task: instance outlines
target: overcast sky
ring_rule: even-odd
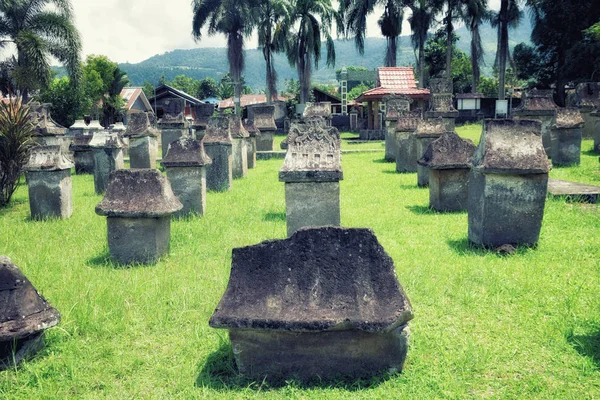
[[[220,35],[211,37],[204,35],[200,42],[195,43],[191,35],[191,25],[192,15],[191,0],[72,0],[75,12],[75,23],[81,34],[83,43],[83,58],[90,54],[103,54],[117,62],[140,62],[154,55],[177,49],[188,49],[200,47],[225,47],[225,38]],[[381,14],[381,9],[370,17],[367,32],[367,36],[380,36],[377,20]],[[489,0],[490,7],[498,10],[500,0]],[[253,48],[257,46],[256,39],[248,41],[246,48]],[[405,21],[402,34],[410,34],[410,28]]]

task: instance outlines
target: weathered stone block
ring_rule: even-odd
[[[591,139],[594,137],[595,121],[592,112],[600,107],[600,82],[585,82],[577,85],[576,89],[575,98],[576,99],[575,104],[578,108],[584,120],[584,124],[582,134],[583,139]]]
[[[159,128],[161,131],[161,157],[164,158],[167,152],[169,144],[182,138],[188,136],[188,128],[178,129],[171,129],[161,128],[159,123]]]
[[[385,135],[385,160],[389,162],[395,162],[396,158],[396,155],[398,151],[397,144],[396,133],[395,128],[391,128],[392,123],[388,128]]]
[[[238,179],[247,176],[248,170],[248,154],[246,138],[248,138],[249,134],[244,127],[240,118],[235,116],[229,116],[229,129],[232,140],[232,150],[233,168],[232,173],[233,179]]]
[[[302,227],[331,225],[332,226],[340,226],[340,186],[339,182],[290,182],[285,184],[286,215],[287,225],[287,233],[289,237],[297,230]]]
[[[531,120],[535,120],[541,122],[541,134],[544,147],[547,155],[551,157],[551,129],[555,119],[558,106],[554,103],[552,90],[539,90],[535,89],[524,92],[521,104],[518,108],[514,109],[513,113],[516,119]]]
[[[336,378],[342,375],[366,377],[385,372],[402,370],[408,347],[408,321],[413,317],[410,303],[396,278],[393,263],[370,230],[325,227],[312,229],[305,228],[298,231],[289,239],[267,241],[258,245],[233,250],[231,274],[227,289],[209,322],[212,327],[228,329],[239,372],[257,379],[275,380],[297,378],[303,380]]]
[[[98,132],[93,135],[90,145],[93,151],[94,159],[94,183],[96,194],[103,194],[106,190],[111,172],[124,168],[123,149],[124,145],[118,135],[113,133],[104,133]]]
[[[152,127],[148,113],[132,113],[129,117],[127,128],[123,136],[129,140],[129,145],[128,149],[130,161],[130,168],[156,168],[156,160],[158,152],[158,143],[157,139],[159,132]]]
[[[431,143],[442,136],[443,134],[447,132],[445,122],[440,118],[435,119],[427,119],[420,122],[415,133],[417,159],[421,158]],[[417,165],[417,177],[419,187],[427,187],[429,182],[429,172],[426,166],[421,165]]]
[[[258,137],[255,136],[251,137],[245,138],[245,143],[247,151],[247,165],[248,169],[252,169],[256,168],[256,142],[257,138]]]
[[[94,158],[92,149],[89,144],[92,138],[92,135],[84,135],[73,136],[69,149],[73,154],[76,174],[93,174],[94,168]]]
[[[557,166],[580,165],[580,159],[582,136],[584,121],[577,108],[558,109],[556,121],[551,130],[551,157],[553,166]]]
[[[417,161],[419,157],[417,149],[417,140],[414,132],[408,131],[400,131],[396,133],[396,141],[397,153],[395,158],[396,162],[396,172],[417,172],[417,168],[418,166]]]
[[[107,231],[108,245],[111,259],[115,262],[121,264],[126,264],[139,263],[146,264],[155,262],[162,256],[168,254],[170,247],[170,216],[156,218],[133,218],[107,217]]]
[[[593,149],[596,153],[600,153],[600,108],[599,110],[593,111],[591,114],[593,121],[594,130],[593,139]]]
[[[256,137],[256,151],[273,151],[274,134],[277,128],[274,118],[275,110],[275,106],[271,105],[260,106],[256,105],[249,108],[249,118],[255,127],[260,131],[260,135]]]
[[[213,191],[226,191],[231,190],[233,175],[232,140],[229,129],[229,119],[223,116],[211,118],[206,128],[204,139],[204,148],[207,155],[212,160],[212,164],[206,166],[207,189]]]

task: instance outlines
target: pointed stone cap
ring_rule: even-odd
[[[132,138],[151,137],[155,137],[158,135],[158,131],[151,126],[149,117],[148,113],[142,112],[137,113],[132,113],[129,115],[129,119],[125,133],[122,136]]]
[[[456,132],[447,132],[431,143],[426,150],[422,158],[418,160],[418,164],[433,169],[467,169],[471,167],[470,160],[476,148],[471,140],[462,139]]]
[[[65,154],[61,150],[61,146],[34,146],[31,150],[28,162],[23,169],[26,171],[57,171],[71,169],[74,165],[73,161]]]
[[[219,116],[217,117],[212,117],[209,121],[205,131],[204,140],[204,144],[221,144],[230,145],[232,144],[232,140],[229,129],[229,118],[226,116]]]
[[[91,150],[90,143],[92,139],[93,135],[84,134],[86,135],[79,135],[74,137],[71,142],[69,149],[71,152],[80,151],[89,151]]]
[[[527,91],[523,94],[522,102],[520,106],[514,110],[514,115],[519,115],[523,114],[528,115],[545,115],[555,113],[558,106],[554,103],[552,90],[539,90],[535,88],[534,89]]]
[[[25,338],[33,334],[39,333],[58,324],[60,320],[60,314],[39,294],[31,283],[8,257],[0,256],[0,344],[11,341]]]
[[[584,82],[586,83],[581,83],[576,86],[576,90],[577,100],[576,106],[583,110],[591,110],[595,109],[600,108],[600,82]]]
[[[98,215],[110,217],[143,218],[152,218],[168,216],[182,209],[183,206],[174,194],[166,177],[155,169],[122,169],[111,172],[107,189],[103,200],[97,205],[95,210]]]
[[[430,119],[426,119],[420,120],[417,126],[415,133],[418,137],[438,137],[442,135],[447,132],[446,127],[442,118],[432,118]]]
[[[36,136],[50,136],[63,135],[67,133],[67,128],[63,127],[58,124],[51,118],[50,111],[52,104],[48,103],[42,104],[35,102],[29,104],[30,110],[30,117],[34,127],[34,132]]]
[[[88,130],[91,132],[102,131],[104,130],[104,128],[100,123],[98,120],[92,120],[88,126]]]
[[[72,126],[68,129],[75,130],[87,130],[88,128],[88,127],[84,120],[80,119],[82,120],[76,120]]]
[[[260,136],[260,131],[255,125],[252,121],[246,120],[244,120],[243,125],[244,129],[247,131],[249,136],[251,137],[255,137]]]
[[[317,117],[321,117],[327,119],[331,119],[331,102],[317,102],[315,103],[307,103],[303,113],[303,118]]]
[[[208,324],[214,328],[237,329],[252,329],[299,332],[318,332],[340,330],[359,330],[369,332],[387,332],[407,323],[413,316],[411,305],[396,277],[393,262],[370,229],[331,227],[314,228],[300,228],[289,239],[266,241],[257,245],[233,249],[231,271],[228,286]]]
[[[125,132],[126,130],[126,128],[123,122],[116,122],[110,129],[111,131],[116,132]]]
[[[292,123],[287,139],[288,147],[284,163],[279,173],[279,180],[285,182],[330,182],[343,180],[343,172],[341,166],[341,140],[337,128],[326,126],[323,119],[318,117],[313,117],[300,122]]]
[[[194,129],[202,129],[206,128],[209,120],[212,116],[215,110],[215,106],[213,104],[205,103],[206,104],[193,105],[192,107],[194,114],[194,119],[192,125]]]
[[[229,118],[229,126],[230,134],[232,138],[244,138],[249,137],[249,133],[244,127],[240,118],[232,114]]]
[[[254,106],[248,107],[249,119],[253,122],[255,127],[260,130],[267,132],[278,130],[274,119],[275,109],[275,105],[263,105],[261,106]]]
[[[186,120],[185,115],[185,103],[184,99],[175,98],[173,99],[169,99],[165,104],[164,114],[158,123],[160,129],[181,129],[189,127],[190,123]]]
[[[486,119],[479,145],[472,158],[473,167],[485,173],[512,174],[522,175],[527,174],[547,174],[550,169],[550,164],[542,142],[541,131],[541,122],[532,120],[518,120],[502,119],[498,120]]]
[[[578,108],[571,107],[569,108],[558,108],[557,113],[555,124],[553,126],[554,129],[574,129],[583,127],[585,122]]]
[[[100,131],[93,134],[89,144],[91,148],[105,148],[109,149],[111,148],[116,149],[125,147],[124,143],[117,133],[112,133],[105,131]]]
[[[202,142],[188,137],[183,137],[169,144],[167,153],[162,161],[162,165],[165,167],[201,167],[212,163],[212,161],[205,152]]]

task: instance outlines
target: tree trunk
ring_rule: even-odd
[[[425,70],[424,65],[425,67],[424,54],[424,41],[420,41],[419,46],[419,56],[418,54],[419,60],[418,62],[419,66],[419,86],[423,88],[425,87]]]
[[[446,75],[447,79],[451,79],[452,75],[452,61],[453,45],[452,36],[453,32],[452,17],[452,8],[451,4],[448,4],[448,10],[446,20],[447,49],[446,50]]]
[[[271,50],[272,37],[271,26],[270,24],[267,28],[267,31],[265,39],[265,43],[263,49],[263,55],[265,59],[266,65],[266,92],[267,104],[271,105],[274,97],[277,98],[277,91],[276,84],[277,76],[273,64],[273,58]]]
[[[556,85],[557,95],[556,102],[560,107],[564,107],[566,102],[565,85],[566,81],[564,77],[563,70],[565,63],[565,53],[561,46],[559,46],[557,55],[556,78]]]
[[[499,76],[498,97],[499,100],[505,100],[505,80],[506,64],[508,49],[508,27],[507,22],[508,18],[507,14],[508,8],[508,0],[501,0],[501,5],[499,17],[500,31],[500,41],[498,63]]]
[[[392,36],[387,38],[387,46],[385,59],[383,64],[387,67],[396,67],[397,63],[397,42],[398,36]]]
[[[477,24],[473,24],[471,27],[472,40],[471,41],[471,52],[472,74],[472,93],[477,93],[477,88],[479,83],[480,77],[480,69],[479,65],[480,53],[480,48],[477,43],[482,43],[479,34],[479,28]]]
[[[240,33],[236,32],[228,35],[228,59],[230,66],[230,75],[233,82],[234,90],[234,98],[235,114],[240,117],[242,113],[241,104],[242,87],[241,76],[244,66],[243,43],[243,37]]]
[[[297,65],[299,75],[300,91],[300,104],[305,104],[310,98],[310,88],[312,67],[311,63],[312,59],[310,53],[306,51],[301,51],[300,54],[299,61]]]

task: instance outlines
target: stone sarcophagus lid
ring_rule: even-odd
[[[73,213],[72,196],[72,188],[71,169],[75,165],[68,155],[63,152],[60,146],[37,146],[31,149],[29,160],[24,169],[26,173],[31,214],[32,219],[61,218],[69,218]]]
[[[340,225],[340,186],[339,181],[343,179],[343,174],[341,166],[341,139],[336,128],[326,126],[321,117],[314,117],[301,122],[292,124],[288,138],[288,148],[284,163],[279,173],[279,180],[285,183],[287,231],[289,236],[300,227],[307,226]]]
[[[130,168],[156,168],[156,161],[158,153],[158,145],[157,138],[159,134],[158,130],[152,127],[148,114],[144,112],[130,113],[128,124],[123,136],[129,140],[129,146]]]
[[[486,120],[479,145],[472,158],[472,168],[469,187],[468,224],[468,237],[471,242],[487,247],[498,247],[505,244],[520,245],[534,245],[538,242],[544,211],[550,165],[543,146],[541,135],[541,122],[532,120]]]
[[[178,215],[193,213],[204,215],[206,208],[206,166],[211,164],[212,160],[206,155],[202,141],[195,140],[188,137],[184,137],[170,144],[167,154],[161,163],[165,168],[170,185],[175,195],[183,205],[182,210],[178,212]]]
[[[210,119],[205,131],[204,140],[204,146],[206,154],[212,159],[212,164],[206,166],[207,189],[213,191],[226,191],[230,190],[232,183],[233,158],[232,157],[232,139],[230,134],[228,117],[224,116],[218,116]]]
[[[595,114],[591,114],[597,110],[600,110],[600,82],[586,82],[577,84],[575,96],[575,105],[579,110],[584,120],[583,130],[582,134],[584,139],[594,138],[596,121],[600,119],[596,118],[598,112]]]
[[[0,371],[17,365],[26,358],[40,350],[44,345],[44,331],[60,323],[60,315],[37,291],[31,283],[8,257],[0,256]]]
[[[555,120],[558,107],[554,102],[552,90],[539,90],[535,88],[527,91],[523,95],[521,105],[513,110],[513,114],[517,119],[538,120],[541,124],[541,132],[544,148],[549,157],[551,154],[551,127]]]
[[[118,134],[101,131],[94,133],[90,142],[90,147],[92,148],[94,159],[94,178],[95,190],[97,194],[103,194],[108,184],[110,173],[113,171],[124,168],[123,148],[126,146]]]
[[[386,127],[385,140],[385,160],[395,162],[397,150],[396,129],[398,125],[398,120],[406,116],[410,113],[410,108],[413,101],[410,97],[403,95],[396,95],[392,96],[388,96],[383,99],[385,103],[385,123]]]
[[[229,118],[229,130],[232,141],[232,156],[233,164],[232,173],[233,179],[238,179],[247,176],[248,170],[248,159],[247,140],[250,135],[249,134],[244,127],[242,121],[238,116],[230,115]]]
[[[476,147],[472,141],[460,138],[456,132],[447,132],[439,138],[430,143],[422,158],[417,163],[429,169],[430,208],[439,211],[459,211],[466,210],[468,205],[468,188],[471,163],[471,159]]]
[[[370,229],[322,227],[299,229],[290,239],[265,241],[258,245],[234,249],[232,253],[232,266],[228,286],[208,324],[214,328],[228,329],[239,373],[258,379],[278,380],[298,378],[304,381],[342,376],[367,377],[381,373],[402,370],[408,347],[409,322],[413,317],[410,302],[396,277],[393,262]]]
[[[558,108],[555,122],[551,129],[551,157],[553,166],[559,166],[580,165],[580,158],[583,130],[585,122],[578,108]]]
[[[152,263],[156,261],[162,256],[168,254],[170,246],[170,227],[171,215],[181,210],[183,206],[174,194],[167,179],[157,169],[131,169],[114,171],[110,176],[110,180],[104,198],[96,207],[96,214],[107,217],[107,233],[110,256],[113,261],[121,264],[144,263]]]
[[[158,126],[161,136],[162,157],[164,157],[168,149],[168,145],[172,142],[184,136],[189,136],[190,123],[185,116],[185,99],[175,98],[177,99],[169,99],[165,104],[164,114],[158,122]]]
[[[249,119],[260,132],[260,136],[257,136],[256,141],[256,147],[257,151],[273,151],[274,134],[277,128],[274,118],[275,112],[275,106],[271,105],[267,105],[263,106],[254,106],[248,109],[251,114]]]
[[[420,121],[420,122],[414,134],[416,145],[416,152],[417,156],[414,162],[416,163],[424,154],[430,144],[435,140],[439,138],[447,132],[447,128],[443,118],[439,117],[435,119],[427,119]],[[426,187],[429,183],[429,170],[422,164],[417,165],[417,178],[419,187]]]
[[[210,118],[214,115],[215,108],[214,104],[205,103],[205,104],[192,105],[192,111],[193,115],[192,126],[195,132],[195,136],[197,140],[201,140],[203,137]]]

